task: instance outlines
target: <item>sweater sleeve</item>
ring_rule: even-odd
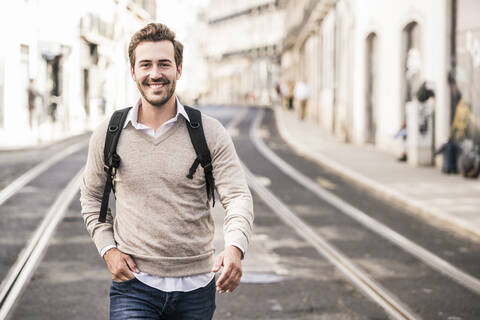
[[[245,175],[239,159],[236,152],[230,135],[220,122],[215,120],[215,127],[213,139],[215,139],[213,151],[211,149],[212,157],[213,173],[217,192],[226,214],[223,227],[225,244],[238,244],[243,250],[247,250],[253,227],[253,222],[254,218],[252,197],[246,181]]]
[[[90,139],[87,161],[80,190],[81,213],[86,227],[96,246],[99,254],[104,247],[116,244],[114,239],[113,230],[113,219],[110,209],[108,209],[105,223],[98,222],[103,194],[107,176],[104,170],[103,153],[107,123],[102,123],[94,132]]]

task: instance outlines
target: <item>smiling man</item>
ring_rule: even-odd
[[[213,239],[214,227],[208,196],[205,191],[205,176],[198,169],[190,179],[185,176],[196,156],[187,128],[191,123],[187,112],[175,95],[176,81],[181,78],[183,45],[175,39],[175,34],[164,25],[151,23],[139,31],[132,38],[129,47],[130,70],[141,96],[134,108],[129,110],[116,151],[121,157],[121,163],[114,178],[116,200],[116,215],[114,219],[109,211],[104,222],[99,220],[103,192],[108,177],[104,169],[104,150],[108,121],[101,124],[92,135],[81,193],[82,214],[87,228],[112,276],[110,292],[110,319],[211,319],[215,309],[215,292],[230,293],[239,285],[242,272],[241,259],[247,247],[253,224],[253,209],[251,195],[229,134],[217,120],[202,114],[201,118],[206,141],[211,154],[215,185],[226,214],[224,225],[225,248],[214,261]],[[215,283],[215,274],[223,265],[223,271]]]

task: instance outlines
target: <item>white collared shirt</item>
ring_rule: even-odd
[[[151,136],[156,139],[166,133],[175,123],[181,114],[189,123],[190,120],[186,112],[184,107],[176,97],[176,115],[172,118],[168,120],[164,123],[155,131],[151,128],[143,124],[138,122],[138,112],[141,105],[141,99],[139,99],[135,106],[130,110],[128,114],[125,122],[123,128],[125,128],[128,124],[130,122],[134,128],[144,131],[147,134]]]

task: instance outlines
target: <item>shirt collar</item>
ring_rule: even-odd
[[[141,105],[141,98],[139,98],[137,102],[133,108],[129,111],[128,115],[123,127],[124,129],[128,124],[130,121],[134,127],[138,127],[139,126],[138,119],[138,114],[139,108]],[[171,119],[175,119],[174,121],[178,120],[179,115],[181,115],[189,122],[191,121],[190,120],[187,113],[186,112],[184,107],[179,100],[177,96],[175,96],[176,102],[176,115]],[[170,118],[169,121],[171,120]]]

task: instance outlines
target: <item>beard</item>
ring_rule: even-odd
[[[140,81],[137,81],[137,86],[141,94],[146,101],[153,106],[160,108],[171,98],[175,91],[176,85],[176,80],[174,79],[171,81],[165,78],[161,78],[156,80],[146,79],[140,83]],[[162,92],[161,94],[156,93],[146,92],[151,90],[148,84],[164,84],[163,88],[161,88]]]

